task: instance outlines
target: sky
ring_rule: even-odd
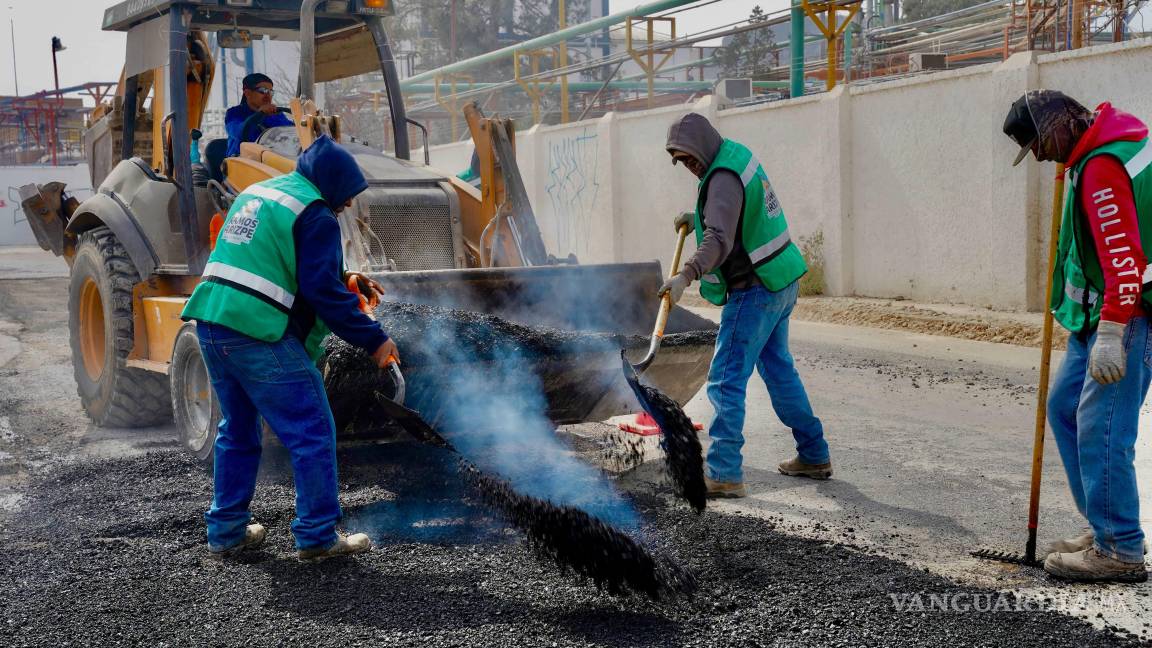
[[[14,27],[16,67],[20,93],[25,95],[53,88],[51,38],[58,35],[67,49],[57,54],[61,86],[66,87],[92,81],[114,81],[118,79],[124,56],[124,34],[117,32],[102,32],[100,28],[104,9],[117,0],[0,0],[0,95],[15,95],[15,81],[13,71],[13,40],[10,36],[10,27]],[[758,3],[766,12],[787,6],[787,0],[721,0],[706,6],[677,14],[679,33],[684,34],[745,19]],[[651,0],[610,0],[610,9],[614,14],[646,3]]]

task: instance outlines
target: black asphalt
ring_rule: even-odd
[[[0,645],[7,646],[349,646],[1013,646],[1114,646],[1126,641],[1054,612],[900,612],[892,596],[961,594],[969,597],[982,593],[849,546],[805,540],[782,533],[771,521],[708,511],[699,516],[667,493],[631,493],[644,521],[636,540],[692,570],[701,585],[697,597],[656,603],[640,596],[612,596],[534,554],[521,538],[472,495],[448,452],[402,444],[345,448],[340,455],[345,527],[372,534],[378,545],[370,554],[313,564],[297,563],[288,530],[294,497],[283,457],[269,450],[253,511],[270,530],[266,546],[234,561],[219,563],[206,555],[202,514],[210,501],[210,478],[180,451],[168,450],[133,459],[89,460],[55,467],[29,487],[22,511],[0,518]]]

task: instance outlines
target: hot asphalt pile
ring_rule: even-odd
[[[695,594],[698,582],[691,573],[676,563],[650,551],[625,533],[575,507],[561,506],[517,492],[508,482],[480,471],[469,464],[465,464],[465,477],[472,485],[478,497],[499,511],[507,522],[525,534],[529,545],[536,553],[552,560],[562,570],[590,580],[597,586],[612,594],[623,594],[630,590],[658,600]]]
[[[970,593],[944,579],[845,546],[804,540],[779,533],[770,521],[708,512],[700,515],[658,496],[636,494],[636,504],[645,521],[641,532],[696,573],[702,586],[697,598],[655,603],[640,597],[614,597],[532,560],[530,550],[470,498],[448,452],[407,444],[345,448],[341,453],[342,498],[347,529],[372,533],[379,546],[368,555],[313,564],[297,563],[288,530],[294,497],[284,458],[269,452],[254,507],[257,518],[271,529],[266,545],[241,560],[221,563],[206,556],[202,515],[210,500],[210,480],[177,449],[132,459],[89,461],[55,468],[30,487],[22,510],[0,519],[0,646],[233,646],[237,645],[380,646],[999,646],[1026,647],[1132,645],[1077,620],[1051,612],[897,612],[890,595]]]
[[[702,512],[706,505],[706,485],[704,481],[703,450],[692,420],[675,401],[654,387],[641,383],[622,352],[623,370],[629,385],[636,395],[643,408],[656,422],[662,434],[662,445],[665,451],[666,465],[669,478],[678,495],[685,500],[698,512]]]
[[[579,508],[552,503],[546,492],[540,496],[517,488],[502,475],[486,472],[466,457],[460,460],[462,472],[478,498],[500,511],[507,522],[525,534],[531,547],[561,568],[587,578],[614,595],[630,589],[656,599],[695,593],[695,578],[675,562],[659,556],[621,530]],[[533,381],[517,374],[530,371],[531,362],[507,362],[600,350],[606,344],[604,336],[518,325],[496,317],[473,312],[394,303],[382,305],[377,314],[402,349],[406,361],[419,366],[459,357],[494,365],[491,374],[516,373],[515,381],[522,384]],[[381,401],[394,393],[391,377],[375,367],[365,354],[335,338],[328,341],[326,385],[339,429],[349,424],[375,425],[388,418]],[[664,420],[682,424],[668,438],[670,472],[680,494],[688,495],[697,512],[705,507],[700,444],[691,423],[675,403],[652,388],[638,387],[661,399],[656,406]],[[418,423],[408,431],[421,441],[451,448],[436,431]],[[545,461],[534,469],[547,472],[557,468]],[[509,415],[503,425],[518,426],[517,416]],[[485,425],[482,415],[468,425]],[[497,432],[488,437],[496,441],[506,436]],[[516,453],[515,448],[498,449],[494,452]],[[453,398],[449,387],[440,398]],[[531,393],[523,401],[534,402]],[[440,342],[434,349],[429,340]],[[409,348],[414,359],[407,361]]]

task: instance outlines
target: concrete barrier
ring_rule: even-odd
[[[676,213],[694,208],[696,181],[681,167],[672,167],[663,147],[668,124],[691,109],[710,117],[723,135],[749,145],[761,160],[779,196],[796,239],[821,234],[828,294],[891,297],[1017,310],[1042,308],[1053,166],[1029,161],[1013,169],[1014,146],[1000,131],[1010,103],[1030,88],[1061,89],[1091,108],[1105,100],[1152,123],[1152,38],[1056,54],[1019,53],[1002,63],[837,89],[830,93],[718,112],[710,96],[685,106],[622,114],[562,126],[536,127],[516,134],[519,160],[548,249],[559,256],[575,253],[582,263],[657,260],[668,266],[674,241],[670,222]],[[432,163],[455,173],[467,166],[471,143],[431,148]]]

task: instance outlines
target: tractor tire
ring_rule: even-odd
[[[214,458],[214,447],[221,415],[219,404],[204,363],[194,323],[190,322],[180,329],[175,342],[169,371],[172,411],[177,430],[177,437],[183,449],[190,454],[208,470],[212,469]]]
[[[125,250],[108,227],[99,227],[80,235],[70,277],[68,309],[71,351],[77,388],[84,410],[92,421],[102,427],[144,427],[162,424],[172,418],[167,375],[129,367],[124,363],[134,344],[133,330],[132,289],[141,280]]]

